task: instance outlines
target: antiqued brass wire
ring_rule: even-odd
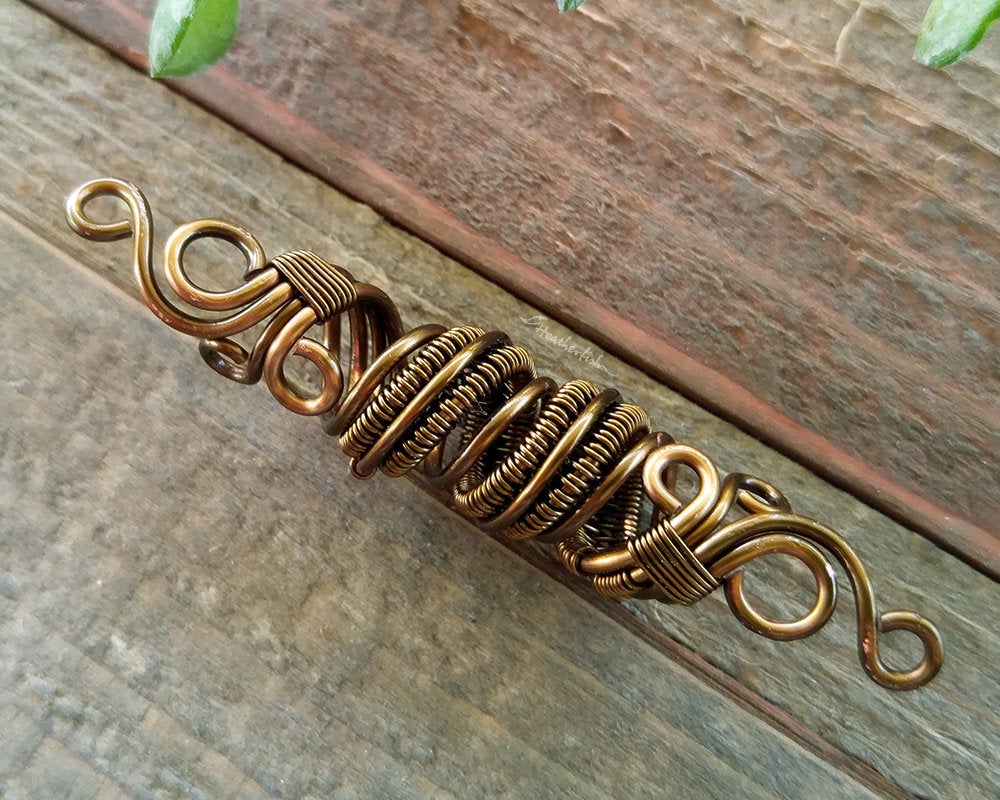
[[[193,314],[169,300],[158,285],[152,266],[153,219],[146,199],[135,185],[110,177],[85,183],[68,196],[66,207],[68,223],[79,235],[101,242],[133,237],[133,270],[142,298],[154,314],[173,329],[200,339],[199,350],[206,363],[222,375],[237,382],[251,384],[263,380],[279,403],[299,414],[318,415],[331,411],[342,396],[344,382],[339,360],[340,324],[345,311],[350,323],[351,339],[350,380],[355,380],[367,368],[369,361],[403,333],[397,308],[382,291],[370,285],[357,283],[349,273],[303,250],[284,254],[269,262],[255,236],[242,228],[220,220],[202,219],[178,227],[166,242],[164,258],[165,279],[177,298],[196,311],[221,313],[222,317]],[[227,291],[215,292],[202,288],[190,278],[184,266],[184,252],[196,239],[214,238],[235,245],[243,255],[245,266],[243,284]],[[113,196],[125,201],[130,213],[127,219],[110,223],[97,223],[86,215],[85,206],[99,196]],[[318,372],[321,388],[311,393],[296,385],[285,376],[285,361],[293,354],[311,362]],[[268,321],[249,352],[230,337]],[[322,342],[304,335],[317,323],[323,327]]]
[[[420,474],[422,480],[449,493],[454,509],[484,530],[555,542],[560,560],[570,572],[590,579],[598,593],[617,598],[640,597],[685,605],[696,602],[722,586],[733,614],[748,628],[771,639],[797,639],[814,633],[829,621],[837,601],[835,562],[847,573],[855,598],[860,662],[874,682],[891,689],[914,689],[932,679],[944,661],[940,636],[931,623],[912,611],[877,612],[872,586],[862,562],[837,532],[796,512],[776,486],[741,472],[722,476],[706,454],[653,429],[643,408],[624,402],[618,392],[578,379],[562,385],[536,374],[533,357],[502,333],[473,327],[420,326],[404,334],[396,307],[380,289],[357,281],[347,272],[306,251],[291,251],[268,261],[258,241],[243,228],[215,219],[182,224],[167,240],[164,257],[166,282],[183,307],[166,298],[152,269],[152,216],[147,202],[136,186],[111,178],[92,181],[73,191],[66,202],[69,225],[82,236],[104,242],[132,236],[134,274],[143,298],[153,313],[171,327],[198,339],[202,358],[219,374],[242,384],[263,381],[280,404],[300,414],[320,415],[326,432],[338,438],[356,476]],[[802,561],[816,582],[813,606],[797,620],[773,620],[754,607],[745,594],[744,566],[772,553]],[[232,289],[214,293],[194,283],[183,266],[186,247],[199,238],[215,238],[236,246],[244,260],[243,283]],[[883,633],[906,630],[920,638],[924,652],[919,662],[907,671],[886,667],[880,651]],[[122,199],[130,211],[127,219],[101,223],[87,216],[85,205],[102,194]],[[311,392],[287,378],[284,365],[292,354],[308,360],[319,374],[319,388]],[[345,319],[350,338],[346,378],[341,366],[341,332]],[[682,471],[692,474],[696,488],[684,499],[677,487]],[[260,327],[249,351],[230,337]],[[307,335],[316,325],[323,331],[319,339]]]

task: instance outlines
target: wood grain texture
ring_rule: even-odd
[[[878,797],[656,652],[496,543],[468,528],[408,482],[382,493],[354,484],[334,447],[316,449],[316,428],[277,414],[264,393],[245,392],[234,401],[189,359],[189,349],[127,298],[74,269],[72,261],[2,216],[2,335],[16,347],[4,364],[5,447],[2,492],[5,514],[0,700],[6,720],[0,771],[5,798],[132,797],[574,797],[657,797],[683,789],[684,796],[712,798],[724,789],[751,798]],[[201,406],[208,399],[228,404],[232,418],[209,417]],[[138,346],[122,341],[123,327],[137,335]],[[244,427],[267,422],[254,436]]]
[[[246,3],[241,37],[223,68],[183,88],[331,181],[344,187],[601,343],[633,351],[634,362],[884,510],[1000,575],[993,519],[1000,498],[998,380],[997,227],[990,213],[997,190],[992,109],[997,84],[990,46],[947,74],[933,73],[908,61],[918,12],[914,4],[703,2],[650,7],[640,2],[592,2],[580,13],[558,19],[548,6],[471,0],[417,4]],[[83,6],[38,2],[139,63],[145,22],[144,3],[107,0]],[[411,203],[412,188],[466,224],[434,224],[435,209]],[[720,369],[731,383],[697,365]]]
[[[539,313],[166,90],[144,79],[27,8],[4,0],[0,71],[7,134],[0,142],[0,324],[4,341],[0,434],[0,780],[11,797],[256,797],[597,796],[598,791],[639,796],[860,797],[988,797],[1000,743],[993,710],[1000,706],[1000,644],[991,616],[1000,599],[996,583],[551,321],[549,331],[601,356],[605,370],[580,361],[520,322]],[[822,634],[805,642],[778,645],[745,632],[715,596],[690,609],[601,603],[581,584],[571,593],[518,556],[542,563],[535,549],[506,549],[476,533],[406,481],[352,481],[339,451],[310,423],[287,414],[261,390],[228,384],[202,366],[192,343],[159,327],[135,302],[125,244],[93,245],[69,233],[61,216],[62,197],[77,182],[102,174],[126,176],[148,189],[161,230],[206,215],[228,217],[257,231],[269,252],[307,246],[391,291],[407,321],[468,321],[511,331],[552,375],[615,383],[679,437],[707,449],[725,469],[746,468],[773,479],[802,511],[841,529],[868,562],[885,607],[914,607],[941,625],[949,659],[936,683],[917,694],[893,695],[868,684],[855,661],[851,614],[843,608]],[[785,614],[798,605],[800,575],[780,565],[760,565],[751,585]],[[207,281],[231,279],[227,252],[204,251]]]

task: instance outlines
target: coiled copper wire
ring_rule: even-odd
[[[505,530],[510,538],[559,537],[581,528],[603,542],[623,542],[629,531],[636,531],[642,495],[641,460],[634,458],[617,472],[628,452],[649,436],[649,420],[642,408],[622,402],[616,390],[601,391],[588,381],[574,380],[557,389],[551,380],[536,381],[532,357],[522,348],[513,346],[506,335],[469,327],[454,328],[393,356],[387,378],[364,406],[337,423],[342,449],[351,457],[354,474],[369,476],[376,468],[393,477],[406,473],[438,451],[430,476],[434,484],[450,490],[457,510],[487,530]],[[446,464],[440,459],[448,439],[461,426],[461,450]]]

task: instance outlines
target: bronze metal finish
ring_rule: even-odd
[[[107,178],[88,182],[69,194],[66,209],[68,223],[79,235],[102,242],[132,237],[134,273],[144,301],[161,321],[199,340],[200,355],[218,373],[241,384],[263,381],[279,403],[297,413],[321,416],[325,432],[338,438],[356,477],[414,475],[449,494],[454,509],[484,530],[553,542],[566,569],[591,580],[598,593],[617,598],[638,597],[691,605],[722,586],[733,614],[749,629],[773,639],[798,639],[814,633],[830,619],[838,597],[834,561],[847,573],[855,596],[860,661],[872,681],[891,689],[913,689],[931,680],[943,664],[942,639],[933,624],[913,611],[877,612],[871,583],[862,562],[841,536],[819,522],[793,512],[787,498],[773,485],[741,472],[722,476],[706,454],[653,429],[643,408],[624,402],[618,392],[578,379],[559,386],[551,379],[537,376],[532,356],[500,332],[426,324],[404,334],[397,308],[383,292],[309,252],[293,251],[268,260],[257,240],[245,229],[219,220],[201,220],[178,227],[165,246],[164,271],[173,294],[200,315],[175,305],[158,286],[152,267],[152,215],[144,195],[128,182]],[[743,566],[769,553],[793,556],[808,568],[817,584],[812,609],[796,620],[775,620],[759,612],[745,596]],[[184,250],[197,238],[216,238],[238,247],[246,265],[241,286],[215,293],[195,284],[184,269]],[[895,630],[910,631],[923,643],[923,658],[909,670],[893,670],[881,659],[882,634]],[[107,224],[87,217],[85,204],[105,194],[126,202],[130,217]],[[292,354],[308,360],[318,371],[319,389],[310,391],[285,375],[285,363]],[[680,469],[694,474],[695,490],[684,498],[677,487]],[[249,351],[231,337],[252,328],[261,329]],[[347,376],[341,368],[343,320],[347,320]]]

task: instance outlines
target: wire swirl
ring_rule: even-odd
[[[745,626],[757,633],[778,640],[798,639],[815,633],[830,619],[837,601],[836,573],[830,557],[846,571],[855,596],[859,658],[867,674],[878,684],[890,689],[914,689],[936,676],[944,660],[940,634],[930,621],[911,611],[876,612],[873,588],[863,563],[840,535],[815,520],[793,513],[786,499],[776,488],[757,478],[738,473],[721,480],[713,463],[703,453],[686,445],[672,444],[658,448],[646,461],[643,475],[646,492],[661,514],[649,529],[620,547],[576,558],[576,571],[594,576],[596,587],[620,597],[640,593],[652,583],[672,602],[689,603],[701,598],[722,582],[731,611]],[[776,553],[792,556],[805,564],[817,582],[813,606],[800,618],[788,621],[770,619],[752,606],[745,594],[742,568],[757,558]],[[919,663],[907,670],[895,670],[885,665],[881,651],[881,634],[900,629],[918,636],[924,651]],[[673,494],[677,467],[693,469],[699,482],[694,497],[685,504]],[[725,520],[736,507],[747,515],[726,525]]]
[[[351,339],[350,381],[357,380],[373,358],[402,333],[397,308],[379,288],[356,282],[351,274],[305,251],[293,251],[268,261],[257,239],[242,227],[214,219],[197,220],[178,227],[167,240],[164,253],[164,273],[172,292],[189,308],[215,316],[196,315],[172,302],[159,286],[152,267],[153,219],[148,203],[138,188],[122,180],[107,178],[87,182],[70,194],[66,203],[66,216],[73,231],[86,238],[103,242],[133,237],[133,272],[143,301],[160,320],[178,331],[200,339],[199,350],[206,363],[222,376],[239,383],[252,384],[262,379],[280,404],[301,415],[325,414],[335,407],[343,393],[344,381],[339,359],[342,315],[348,316]],[[215,292],[201,287],[189,276],[183,262],[186,249],[198,239],[215,239],[234,245],[245,259],[243,282],[230,290]],[[128,205],[129,218],[112,222],[96,222],[87,215],[85,205],[100,196],[114,196]],[[306,359],[317,369],[320,389],[311,393],[294,383],[285,375],[285,364],[291,354]],[[249,351],[230,337],[267,322]],[[320,342],[305,334],[318,323],[323,328]]]
[[[280,404],[300,414],[320,415],[326,432],[339,438],[355,476],[367,479],[379,471],[393,477],[416,472],[430,485],[448,493],[454,509],[484,530],[554,542],[563,565],[572,573],[589,578],[598,592],[614,598],[644,597],[687,606],[722,587],[733,614],[749,629],[773,639],[796,639],[815,633],[832,617],[837,599],[835,562],[847,573],[855,596],[860,663],[875,682],[891,689],[914,689],[932,679],[944,661],[940,635],[930,622],[912,611],[877,612],[872,586],[862,562],[839,534],[818,522],[794,513],[786,497],[770,483],[739,472],[722,477],[707,455],[652,429],[645,410],[623,401],[618,392],[578,379],[562,385],[537,375],[532,356],[503,333],[470,326],[423,325],[404,334],[397,309],[383,292],[306,251],[291,251],[268,261],[258,241],[243,228],[217,220],[201,220],[180,226],[165,243],[164,272],[172,292],[196,315],[167,299],[152,270],[152,215],[140,190],[122,180],[99,179],[80,186],[67,198],[67,218],[74,231],[92,240],[107,241],[133,236],[133,273],[144,301],[156,316],[175,329],[200,339],[200,354],[215,371],[240,384],[263,380]],[[796,620],[773,620],[755,608],[745,594],[744,566],[772,553],[790,556],[805,564],[816,581],[813,606]],[[183,266],[186,248],[199,238],[215,238],[236,246],[246,262],[242,285],[216,293],[194,283]],[[923,658],[909,670],[892,670],[882,661],[881,635],[894,630],[911,631],[923,644]],[[312,394],[287,379],[283,367],[291,354],[309,360],[320,374],[320,388]],[[117,197],[129,207],[128,219],[102,223],[88,218],[85,205],[102,194]],[[684,469],[694,474],[695,490],[686,501],[678,495],[678,474]],[[350,338],[347,380],[341,368],[341,332],[345,319]],[[259,325],[264,327],[248,351],[231,337]],[[315,326],[322,328],[319,340],[305,335]]]

